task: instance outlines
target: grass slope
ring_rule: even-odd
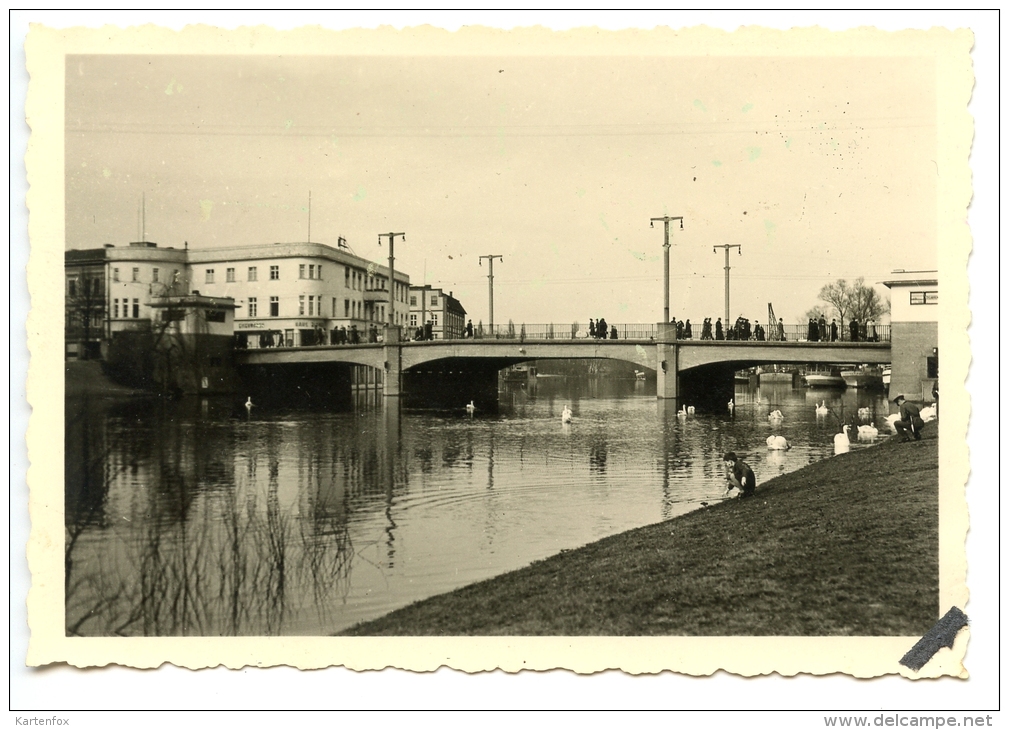
[[[751,499],[726,501],[665,522],[626,532],[534,563],[522,569],[419,602],[345,631],[350,635],[922,635],[938,618],[938,459],[935,423],[929,426],[922,442],[885,441],[876,447],[840,455],[766,482]]]

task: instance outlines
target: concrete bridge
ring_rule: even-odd
[[[561,339],[557,340],[477,339],[396,342],[395,334],[384,343],[244,350],[236,353],[237,364],[243,368],[320,364],[366,365],[384,372],[384,395],[391,398],[446,382],[467,401],[474,398],[496,399],[497,374],[502,368],[536,359],[611,359],[629,362],[657,373],[657,397],[671,399],[705,393],[722,402],[732,397],[734,371],[756,365],[776,363],[835,364],[890,363],[890,342],[789,342],[649,339],[629,340]]]

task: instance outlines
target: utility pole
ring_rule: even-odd
[[[680,224],[680,229],[683,230],[683,216],[665,216],[658,218],[651,218],[650,227],[654,227],[654,221],[662,221],[664,225],[664,309],[663,322],[667,324],[670,320],[669,301],[669,290],[670,268],[669,258],[670,252],[670,231],[669,226],[670,222],[678,220]]]
[[[723,327],[728,328],[730,325],[729,319],[730,313],[730,297],[729,293],[730,287],[730,276],[729,251],[732,247],[738,249],[739,256],[741,253],[741,246],[737,244],[726,244],[713,247],[713,252],[717,252],[719,248],[724,249],[725,255],[725,317]]]
[[[388,321],[389,328],[395,328],[394,305],[395,291],[394,268],[394,241],[397,236],[401,237],[405,240],[405,233],[401,232],[397,233],[392,232],[385,234],[378,234],[379,244],[380,246],[385,235],[389,240],[389,295],[388,300],[389,304]]]
[[[481,267],[483,259],[489,260],[489,324],[491,333],[494,334],[494,316],[493,281],[494,277],[493,270],[493,263],[494,259],[503,259],[503,255],[482,255],[479,257]]]

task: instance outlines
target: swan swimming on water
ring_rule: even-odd
[[[681,407],[681,408],[676,414],[678,418],[680,418],[685,419],[687,415],[687,409],[685,405]]]
[[[734,407],[735,407],[733,398],[732,400],[731,398],[727,405],[729,413],[732,414],[734,411]]]
[[[829,413],[829,409],[826,405],[825,400],[815,407],[815,414],[819,416],[823,415],[827,415]]]
[[[695,411],[695,407],[693,406],[688,406],[687,409],[687,413],[690,415],[694,415]]]
[[[872,422],[870,425],[858,425],[858,438],[861,439],[871,440],[876,438],[878,434],[878,430]]]
[[[784,436],[776,435],[771,435],[766,439],[767,448],[773,450],[789,450],[790,445]]]
[[[244,404],[247,411],[251,413],[251,411],[254,406],[254,405],[251,399],[251,395],[247,399],[246,403]]]
[[[783,415],[780,410],[775,410],[769,414],[768,419],[770,421],[778,421],[783,420]]]
[[[465,407],[466,412],[471,415],[475,412],[476,408],[473,401],[471,400]]]
[[[572,412],[570,408],[565,404],[561,416],[562,423],[566,424],[572,422]]]

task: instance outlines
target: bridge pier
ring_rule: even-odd
[[[679,395],[679,374],[678,369],[679,345],[661,342],[657,346],[658,355],[657,382],[656,396],[660,399],[676,399]]]

